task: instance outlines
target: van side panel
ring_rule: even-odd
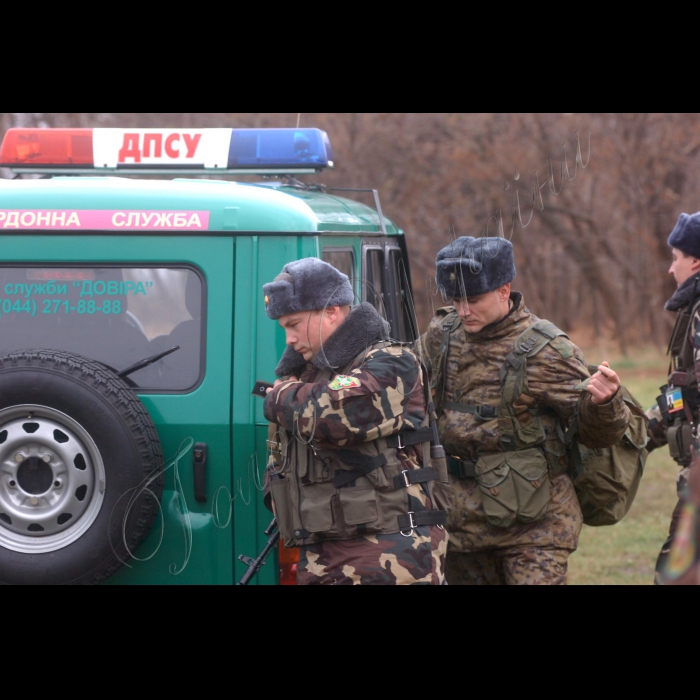
[[[131,264],[151,266],[178,264],[190,265],[206,271],[206,368],[203,382],[194,392],[174,395],[140,395],[158,430],[166,462],[165,485],[162,501],[162,515],[132,561],[107,580],[107,584],[230,584],[232,580],[232,540],[230,529],[217,529],[211,511],[211,500],[215,489],[221,486],[231,491],[230,459],[230,401],[228,389],[231,373],[232,295],[231,269],[233,258],[233,243],[231,239],[199,236],[195,239],[140,236],[101,236],[59,237],[34,234],[29,236],[3,236],[3,263],[96,264]],[[207,442],[209,457],[207,484],[209,503],[199,503],[194,500],[193,457],[191,447],[177,463],[173,458],[192,442]]]

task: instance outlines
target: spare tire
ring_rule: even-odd
[[[126,382],[100,363],[69,353],[51,350],[32,350],[0,356],[0,584],[95,584],[109,577],[127,561],[147,535],[159,510],[163,486],[162,448],[153,423],[143,404]]]

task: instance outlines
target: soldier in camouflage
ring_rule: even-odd
[[[300,585],[443,585],[447,543],[446,512],[441,507],[440,487],[446,488],[447,475],[444,463],[430,464],[429,394],[417,356],[408,348],[389,340],[389,326],[369,303],[352,307],[354,296],[348,277],[321,260],[310,258],[286,265],[282,273],[264,289],[268,317],[278,320],[286,334],[287,348],[275,373],[279,378],[265,399],[264,412],[271,425],[269,442],[271,453],[266,472],[266,499],[272,504],[285,546],[301,548],[297,580]]]
[[[578,409],[579,441],[590,448],[610,446],[623,437],[631,416],[622,398],[618,376],[604,362],[592,378],[580,350],[564,334],[555,337],[527,362],[525,391],[513,402],[512,413],[518,424],[518,447],[505,443],[505,425],[500,417],[501,387],[499,372],[519,335],[540,320],[527,309],[521,293],[511,291],[510,283],[515,277],[512,243],[504,239],[477,239],[462,236],[438,254],[436,282],[444,298],[452,299],[454,306],[440,309],[421,340],[430,368],[441,439],[449,458],[450,479],[456,492],[455,505],[448,520],[449,543],[446,570],[447,582],[452,585],[519,584],[566,584],[568,556],[576,549],[583,516],[569,475],[561,433]],[[537,427],[540,437],[531,440]]]
[[[678,502],[672,514],[668,537],[661,549],[656,566],[655,584],[664,582],[663,571],[668,559],[683,508],[682,496],[687,487],[691,457],[691,447],[696,435],[699,416],[700,397],[697,384],[700,380],[700,212],[692,215],[682,214],[667,241],[671,249],[672,263],[669,272],[675,278],[678,288],[664,309],[678,313],[676,323],[669,347],[671,362],[667,384],[662,389],[656,404],[647,413],[649,420],[649,451],[668,444],[671,455],[681,468],[677,481]]]

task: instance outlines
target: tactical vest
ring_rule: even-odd
[[[496,527],[507,528],[517,523],[528,524],[537,521],[545,515],[550,499],[549,475],[555,476],[565,473],[567,469],[563,437],[547,435],[541,420],[543,409],[537,405],[516,407],[517,398],[528,393],[526,366],[526,359],[535,355],[554,339],[565,334],[549,322],[542,321],[526,329],[500,369],[501,399],[498,406],[478,406],[449,402],[444,400],[446,367],[450,338],[460,327],[460,320],[456,311],[449,307],[440,311],[445,314],[442,323],[442,342],[432,364],[431,388],[438,416],[444,409],[471,414],[479,421],[498,420],[500,452],[480,453],[475,461],[452,456],[447,457],[448,471],[459,478],[475,478],[480,488],[484,510],[489,523]]]
[[[671,456],[681,466],[689,466],[691,459],[691,446],[697,434],[700,400],[696,373],[693,342],[689,339],[690,326],[695,315],[700,309],[700,299],[679,311],[667,353],[671,356],[667,386],[661,387],[661,394],[657,400],[659,408],[667,425],[667,438]]]
[[[400,533],[411,537],[416,527],[430,525],[442,526],[446,523],[449,485],[443,451],[441,460],[434,410],[430,401],[421,429],[406,430],[390,436],[340,449],[320,449],[313,442],[272,424],[270,446],[277,468],[269,472],[269,483],[281,535],[286,547],[304,546],[323,540],[346,540],[366,535]],[[403,447],[422,445],[423,467],[407,470],[396,454]],[[409,499],[407,488],[418,484],[433,504],[433,509],[427,510],[417,497]],[[314,381],[330,381],[337,374],[331,369],[320,371]],[[340,375],[349,373],[355,364],[355,359],[340,371]],[[373,348],[387,347],[392,343],[378,343]],[[424,375],[424,388],[427,395],[427,382]]]
[[[629,510],[641,479],[647,454],[647,418],[642,408],[625,387],[621,387],[623,399],[631,413],[632,419],[622,439],[610,447],[593,450],[577,443],[578,415],[576,411],[569,427],[563,426],[554,412],[537,404],[516,406],[517,399],[524,394],[529,395],[527,380],[527,361],[550,344],[566,359],[574,355],[570,344],[552,342],[567,335],[548,321],[541,320],[525,329],[518,337],[500,369],[501,399],[498,407],[462,405],[444,401],[444,376],[450,337],[459,327],[459,316],[448,306],[442,325],[443,339],[434,363],[431,385],[438,408],[474,414],[477,420],[499,420],[499,452],[479,455],[475,462],[448,456],[449,473],[462,478],[475,478],[482,494],[482,502],[488,522],[496,527],[509,527],[516,523],[526,524],[543,518],[550,500],[549,479],[567,473],[571,476],[586,525],[610,525],[620,521]],[[541,420],[546,411],[556,416],[556,432],[548,436]],[[590,373],[595,373],[597,367],[589,367]],[[582,391],[587,381],[579,385]]]

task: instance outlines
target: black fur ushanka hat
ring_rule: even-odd
[[[680,216],[676,225],[668,239],[668,245],[696,259],[700,259],[700,213],[696,213],[692,215],[682,213]]]
[[[468,236],[457,239],[438,253],[436,261],[436,285],[445,298],[463,298],[467,296],[478,296],[494,290],[514,280],[516,276],[512,243],[504,238],[475,238]]]
[[[329,264],[317,258],[306,258],[286,265],[273,282],[265,284],[263,288],[267,314],[270,319],[276,320],[283,316],[303,311],[312,311],[334,306],[351,306],[354,302],[354,293],[348,277]]]

